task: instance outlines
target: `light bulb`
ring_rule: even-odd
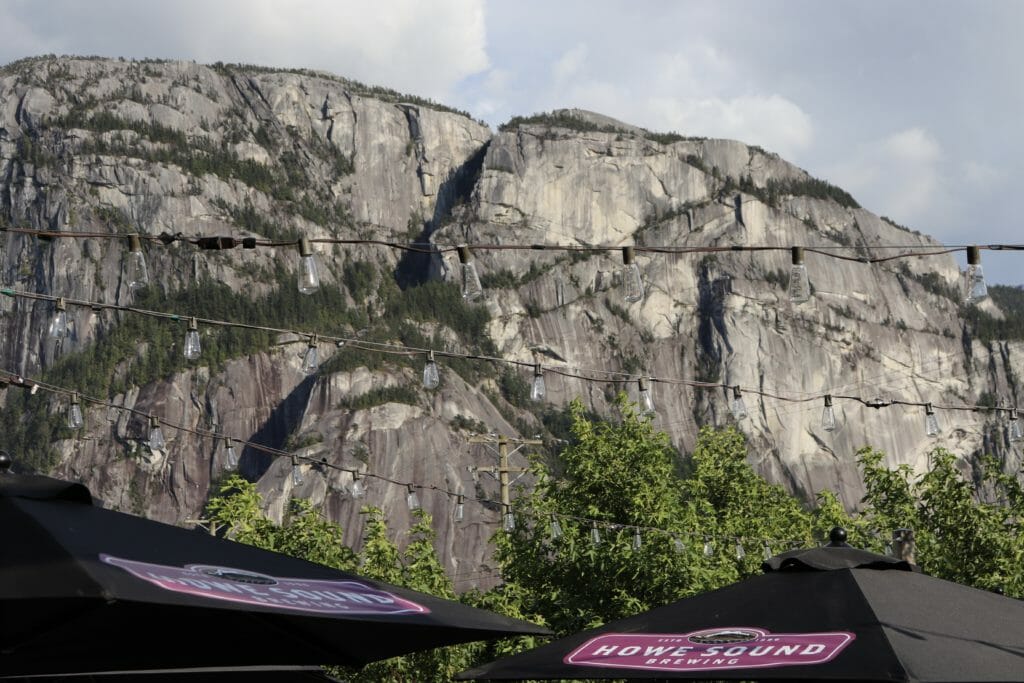
[[[836,429],[836,420],[831,396],[827,394],[824,398],[824,406],[821,419],[821,426],[824,431],[831,432]]]
[[[363,480],[357,472],[352,472],[353,480],[350,492],[353,499],[360,499],[366,496],[366,488]]]
[[[764,545],[763,556],[763,560],[768,561],[772,556],[772,551],[770,546],[767,540]]]
[[[453,521],[457,523],[464,521],[464,495],[458,495],[453,515]]]
[[[63,297],[56,300],[54,315],[49,326],[48,334],[51,338],[58,339],[64,339],[68,334],[67,314],[65,301]]]
[[[746,555],[745,550],[740,539],[737,539],[735,549],[736,559],[740,561],[744,559]]]
[[[315,373],[319,366],[318,343],[317,337],[315,335],[310,338],[307,349],[303,357],[302,369],[305,373],[310,374]]]
[[[483,289],[475,264],[472,259],[468,246],[464,245],[458,245],[457,251],[460,264],[461,288],[461,292],[464,299],[468,301],[472,301],[481,297],[483,293]]]
[[[425,389],[436,389],[439,385],[440,380],[438,367],[434,359],[434,353],[432,350],[428,352],[427,361],[424,367],[423,372],[422,384]]]
[[[674,549],[676,553],[682,553],[685,551],[686,547],[683,541],[677,537],[673,537],[673,543]]]
[[[592,524],[590,535],[591,541],[594,546],[601,544],[601,536],[597,526],[596,522]]]
[[[406,499],[408,508],[411,511],[418,510],[421,506],[417,493],[411,484],[407,486],[407,495]]]
[[[301,293],[309,295],[313,293],[319,289],[320,283],[316,260],[309,239],[303,236],[299,241],[300,263],[298,279],[298,288]]]
[[[886,542],[884,549],[884,553],[886,556],[893,557],[894,555],[894,551],[891,542]]]
[[[150,427],[148,443],[150,450],[155,451],[163,451],[166,447],[166,442],[161,428],[159,419],[155,416],[150,416]]]
[[[192,317],[189,321],[184,344],[184,355],[187,360],[195,360],[199,358],[201,353],[201,343],[196,318]]]
[[[534,375],[531,387],[530,399],[534,401],[541,401],[545,398],[546,392],[545,382],[543,372],[540,364],[536,364],[534,367]]]
[[[705,557],[712,557],[714,554],[714,547],[710,539],[705,539],[703,547],[703,553]]]
[[[791,267],[789,285],[788,290],[790,301],[794,303],[802,303],[810,300],[810,286],[806,267],[804,264],[804,248],[795,246],[791,248]]]
[[[550,532],[552,540],[560,539],[563,535],[563,531],[560,522],[556,516],[553,513],[550,518]]]
[[[937,418],[931,403],[927,403],[925,407],[926,412],[925,421],[925,427],[926,435],[930,437],[936,437],[939,433],[939,426]]]
[[[503,529],[506,533],[510,533],[515,530],[516,523],[515,518],[510,506],[505,506],[505,511],[503,515]]]
[[[129,251],[126,258],[126,278],[128,282],[128,286],[131,291],[147,286],[149,282],[148,270],[144,255],[142,251],[140,235],[136,234],[129,235]]]
[[[976,246],[971,246],[967,248],[967,257],[968,265],[965,273],[964,290],[964,299],[966,304],[973,304],[987,297],[988,294],[980,259],[980,249]]]
[[[293,486],[301,486],[304,482],[304,478],[302,470],[302,466],[298,460],[294,457],[292,458],[291,477]]]
[[[226,471],[236,471],[238,468],[239,460],[236,448],[234,442],[231,438],[224,438],[224,464],[223,466]]]
[[[642,547],[642,539],[641,532],[639,528],[635,529],[632,544],[632,549],[635,551],[639,551]]]
[[[560,273],[555,276],[554,286],[555,288],[555,297],[556,307],[561,307],[565,305],[565,283]]]
[[[647,378],[638,378],[638,385],[639,389],[638,398],[639,411],[641,416],[655,416],[655,409],[652,392],[648,384]]]
[[[1024,427],[1016,409],[1012,409],[1010,412],[1009,423],[1009,438],[1011,442],[1015,442],[1024,440]]]
[[[635,303],[641,301],[644,296],[644,287],[640,271],[638,265],[634,261],[634,246],[627,246],[622,248],[623,260],[622,283],[624,301],[631,303]]]
[[[730,409],[734,418],[738,421],[746,418],[748,414],[746,406],[739,386],[737,385],[733,387],[733,398],[730,404]]]
[[[67,414],[67,426],[71,429],[81,429],[84,425],[84,418],[81,407],[78,392],[72,394]]]

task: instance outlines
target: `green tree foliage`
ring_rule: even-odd
[[[323,518],[309,501],[292,499],[289,512],[282,524],[276,524],[263,514],[261,497],[254,484],[233,475],[224,482],[207,506],[207,519],[228,537],[239,542],[305,559],[338,569],[448,599],[457,599],[453,587],[436,554],[430,515],[418,510],[416,522],[407,533],[408,541],[403,551],[389,538],[389,531],[379,509],[366,507],[362,511],[366,518],[363,548],[357,553],[345,546],[343,528]],[[449,681],[456,673],[473,665],[536,644],[532,637],[491,643],[471,643],[415,653],[371,664],[360,670],[338,670],[337,675],[352,683],[384,681]],[[518,610],[519,601],[515,593],[498,590],[488,594],[471,593],[464,597],[466,602],[521,618],[525,618]]]

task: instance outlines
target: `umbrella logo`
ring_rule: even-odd
[[[210,599],[244,604],[275,610],[299,611],[335,615],[382,615],[425,614],[431,611],[426,607],[357,579],[334,580],[294,577],[276,577],[243,569],[208,565],[189,565],[178,567],[148,563],[101,554],[100,561],[124,570],[138,578],[167,591]]]
[[[762,668],[820,664],[833,660],[856,636],[848,632],[797,633],[772,633],[762,628],[726,627],[677,634],[605,633],[586,642],[564,658],[566,664],[595,667],[665,671],[707,671]]]

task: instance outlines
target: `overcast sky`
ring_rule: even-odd
[[[764,147],[851,192],[866,208],[950,243],[1024,242],[1011,201],[1024,164],[1024,2],[941,1],[883,2],[807,0],[604,1],[368,0],[182,0],[160,4],[135,0],[0,0],[0,63],[42,53],[174,58],[314,68],[428,97],[465,110],[495,126],[513,116],[569,106],[592,109],[653,130],[737,139]],[[1024,255],[982,253],[990,281],[1024,284]]]

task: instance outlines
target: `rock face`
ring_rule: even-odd
[[[640,375],[654,377],[655,422],[686,453],[702,424],[729,424],[729,391],[673,381],[743,386],[749,416],[741,421],[756,469],[806,497],[831,488],[853,507],[863,491],[853,455],[865,443],[888,452],[890,462],[923,469],[931,446],[942,445],[965,457],[965,468],[983,452],[995,453],[1013,470],[1021,460],[992,414],[940,410],[940,440],[925,436],[923,409],[897,405],[875,410],[845,396],[964,406],[996,398],[1018,404],[1016,378],[1023,372],[1021,343],[973,341],[951,296],[960,276],[951,256],[927,256],[875,264],[806,254],[814,296],[798,306],[787,297],[789,251],[731,252],[732,245],[805,246],[860,257],[876,246],[935,246],[935,241],[882,220],[775,155],[737,142],[663,136],[576,109],[522,122],[496,134],[462,113],[328,75],[189,63],[40,58],[0,69],[0,225],[108,234],[249,236],[288,243],[299,236],[419,244],[428,254],[362,244],[316,245],[325,283],[349,315],[345,328],[319,329],[317,319],[280,327],[460,353],[481,342],[500,358],[555,367],[599,381],[547,373],[547,403],[555,409],[577,396],[603,414],[616,390],[635,392]],[[261,486],[273,514],[281,516],[291,495],[312,498],[359,543],[360,506],[380,506],[397,532],[409,527],[403,483],[415,482],[438,531],[437,545],[461,589],[494,583],[486,564],[499,507],[467,504],[465,523],[452,522],[453,494],[497,499],[495,482],[466,468],[494,465],[492,451],[467,439],[472,429],[524,436],[548,432],[538,416],[516,401],[515,374],[472,369],[474,362],[444,363],[440,390],[419,390],[421,359],[362,361],[345,347],[314,377],[300,368],[306,338],[283,334],[257,347],[225,353],[216,361],[154,371],[134,383],[158,341],[143,335],[109,366],[116,379],[104,400],[129,411],[87,405],[87,426],[77,437],[57,429],[49,468],[85,480],[107,504],[177,524],[198,518],[221,472],[224,444],[202,434],[167,429],[168,448],[152,454],[145,446],[148,414],[197,431],[209,430],[326,461],[345,470],[301,467],[303,483],[293,483],[291,461],[246,449],[241,468]],[[647,295],[636,305],[622,301],[620,252],[476,249],[475,259],[488,285],[486,334],[472,341],[445,321],[414,317],[413,328],[384,327],[396,282],[408,291],[434,279],[458,279],[458,261],[449,247],[459,244],[506,245],[724,247],[716,253],[636,253]],[[1,244],[3,287],[108,304],[136,305],[122,272],[127,239],[55,239],[8,232]],[[77,390],[74,360],[116,337],[132,314],[72,308],[70,337],[56,345],[44,335],[53,304],[19,297],[3,301],[1,368]],[[146,246],[152,278],[170,313],[175,295],[201,282],[218,282],[237,298],[263,301],[293,283],[298,254],[292,246],[206,253],[184,243]],[[840,428],[830,433],[820,429],[821,400],[798,399],[832,393]],[[352,498],[353,471],[369,474],[366,499]],[[66,398],[35,407],[56,415]]]

